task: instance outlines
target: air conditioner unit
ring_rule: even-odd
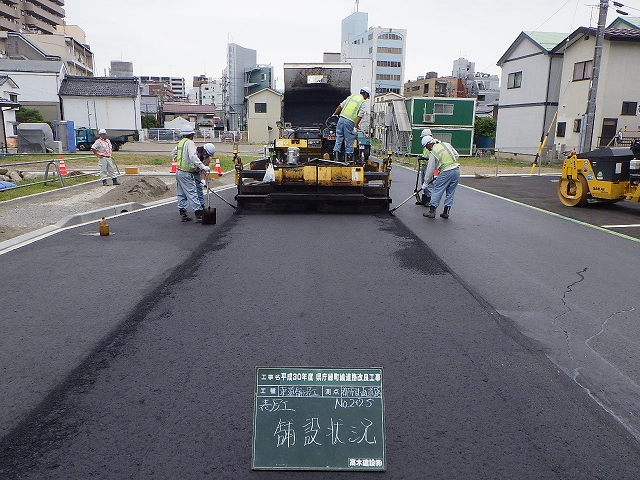
[[[426,123],[435,123],[435,114],[424,114],[423,117],[423,122]]]

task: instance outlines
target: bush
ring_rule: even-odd
[[[496,133],[496,122],[493,118],[487,117],[476,117],[474,129],[474,136],[480,136],[494,138]]]

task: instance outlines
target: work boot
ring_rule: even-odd
[[[102,181],[102,185],[104,186],[108,186],[107,180],[105,179],[103,180]]]
[[[202,222],[203,210],[198,210],[194,212],[195,214],[197,224]]]
[[[430,200],[430,197],[428,197],[424,194],[423,193],[421,197],[417,202],[416,200],[416,205],[427,205]]]
[[[434,206],[429,206],[429,212],[423,214],[424,217],[431,218],[435,218],[436,211],[436,207]]]
[[[445,205],[443,213],[440,214],[440,217],[446,219],[450,218],[449,217],[450,208],[452,207],[446,206]]]
[[[117,178],[114,177],[112,180],[112,184],[114,185],[118,185],[120,184],[117,179]]]
[[[190,219],[192,218],[188,217],[186,209],[179,209],[179,213],[183,222],[190,221],[192,220]]]
[[[352,163],[353,161],[353,155],[351,154],[346,154],[345,161],[348,163]]]

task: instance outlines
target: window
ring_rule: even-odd
[[[402,40],[402,36],[392,33],[386,33],[378,35],[378,39],[385,40]]]
[[[559,137],[565,137],[566,129],[566,122],[559,122],[557,123],[557,127],[556,136]]]
[[[267,104],[265,103],[257,103],[256,101],[255,106],[255,113],[267,113]]]
[[[520,88],[522,83],[522,71],[511,73],[508,75],[507,88],[509,89],[516,88]]]
[[[591,78],[592,66],[592,60],[587,60],[589,61],[578,62],[574,64],[573,81],[587,80]]]
[[[9,93],[9,100],[12,102],[17,103],[18,101],[18,95],[14,93]]]
[[[622,110],[621,115],[637,115],[638,108],[638,103],[636,102],[627,102],[623,101],[622,106]]]
[[[440,114],[453,115],[454,109],[454,105],[452,104],[436,103],[434,105],[434,114]]]
[[[573,132],[579,133],[581,130],[582,119],[575,119],[573,125]]]

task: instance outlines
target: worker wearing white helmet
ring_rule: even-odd
[[[198,197],[197,183],[199,183],[200,171],[209,172],[210,168],[201,161],[197,154],[195,144],[193,140],[195,132],[191,125],[185,125],[181,130],[182,138],[172,152],[172,157],[176,162],[177,167],[176,172],[176,193],[179,212],[183,221],[190,221],[191,219],[187,214],[187,208],[190,204],[198,222],[202,220],[203,204]]]
[[[419,183],[422,187],[416,191],[417,198],[416,205],[421,205],[426,206],[431,199],[430,184],[425,184],[424,180],[427,167],[427,163],[429,155],[429,151],[423,146],[423,150],[422,155],[418,157],[419,164],[418,169]],[[432,136],[432,131],[428,128],[424,128],[421,133],[421,139],[427,136]]]
[[[99,173],[103,185],[108,187],[107,179],[111,177],[113,185],[119,185],[115,171],[112,155],[113,147],[107,135],[106,129],[100,129],[98,132],[99,138],[92,144],[91,149],[94,154],[98,159]]]
[[[199,158],[204,165],[209,166],[211,157],[215,154],[215,146],[211,143],[206,143],[205,145],[196,147],[196,152]],[[198,198],[203,210],[205,206],[203,189],[206,185],[206,178],[207,174],[203,171],[199,171],[195,174],[196,180],[196,187],[198,195]]]
[[[354,144],[357,134],[357,130],[360,123],[366,112],[366,100],[370,98],[370,89],[363,86],[358,94],[349,95],[336,109],[333,115],[339,117],[336,127],[336,140],[333,151],[334,157],[337,161],[344,139],[345,145],[345,159],[348,163],[353,160]]]
[[[455,191],[457,187],[460,175],[459,162],[458,164],[459,153],[448,143],[439,141],[430,135],[424,135],[421,140],[422,145],[428,153],[428,160],[423,187],[429,184],[433,177],[437,168],[438,173],[431,187],[431,195],[428,204],[430,211],[422,215],[429,218],[435,218],[436,210],[440,203],[442,197],[445,193],[444,210],[439,216],[445,219],[449,218],[450,210],[453,203]]]

